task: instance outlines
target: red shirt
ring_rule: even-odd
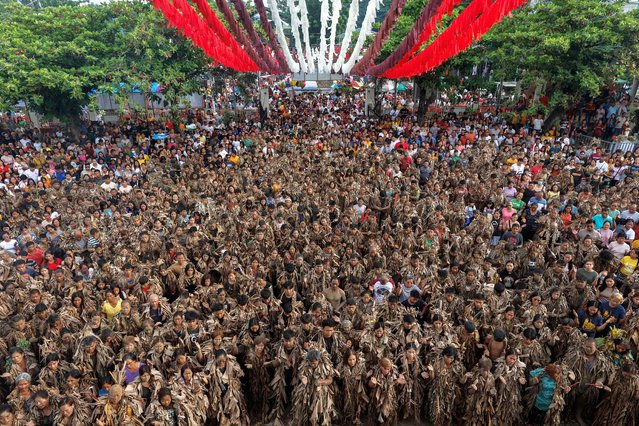
[[[57,258],[56,257],[53,263],[47,263],[46,266],[49,270],[54,271],[61,265],[62,261],[61,259]]]
[[[33,260],[38,266],[42,266],[44,262],[44,253],[42,249],[38,248],[37,248],[31,253],[27,254],[26,258],[29,260]]]

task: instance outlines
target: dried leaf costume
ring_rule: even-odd
[[[337,414],[335,404],[336,386],[334,380],[336,373],[328,353],[324,350],[311,349],[301,363],[298,372],[298,381],[293,392],[293,419],[291,425],[304,425],[321,426],[331,425]]]
[[[244,375],[234,357],[228,355],[222,349],[215,352],[217,359],[210,372],[209,393],[209,415],[213,418],[215,418],[220,426],[243,425],[248,423],[248,419],[240,378]]]
[[[397,383],[399,378],[399,374],[396,366],[386,358],[382,358],[378,364],[368,374],[369,377],[368,384],[371,389],[370,394],[370,412],[371,420],[376,424],[395,424],[397,417],[398,400],[397,389]],[[376,385],[371,386],[372,382]]]
[[[604,400],[599,403],[593,425],[598,426],[615,426],[636,425],[639,420],[639,373],[638,375],[635,367],[627,363],[615,377],[615,380],[611,387],[611,391]]]
[[[466,401],[466,412],[464,418],[465,424],[474,426],[487,425],[493,425],[495,413],[495,402],[497,391],[495,379],[490,370],[492,366],[492,362],[487,358],[482,358],[479,362],[477,367],[469,376],[466,389],[468,393]]]
[[[429,411],[429,417],[432,424],[445,426],[455,424],[455,409],[461,402],[461,390],[460,385],[465,380],[464,376],[465,370],[463,365],[459,360],[454,360],[449,364],[446,363],[445,356],[441,355],[428,369],[430,384],[428,393]],[[447,349],[442,354],[455,353]]]
[[[366,392],[366,384],[367,380],[366,375],[366,367],[362,353],[347,353],[342,363],[338,367],[338,374],[340,383],[338,403],[339,411],[342,416],[340,420],[342,424],[354,425],[360,423],[360,418],[364,409],[368,404],[369,398]],[[348,361],[349,356],[355,357],[355,365],[351,365]]]
[[[424,400],[426,393],[426,384],[425,382],[426,370],[416,353],[416,346],[408,343],[405,353],[401,355],[397,363],[399,373],[403,376],[406,383],[402,385],[399,394],[399,403],[398,410],[399,414],[402,419],[412,419],[416,422],[420,422]]]
[[[495,405],[496,418],[494,424],[502,426],[511,426],[521,424],[522,418],[522,395],[521,393],[522,381],[525,385],[526,377],[526,364],[518,360],[511,365],[507,364],[506,359],[500,359],[494,372],[497,390]]]

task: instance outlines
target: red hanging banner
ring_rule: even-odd
[[[388,78],[399,78],[410,77],[430,71],[469,47],[474,41],[478,41],[493,26],[509,13],[526,2],[526,0],[497,0],[493,3],[488,0],[473,0],[469,6],[456,18],[447,29],[425,49],[408,62],[397,66],[382,75]]]

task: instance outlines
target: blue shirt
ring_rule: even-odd
[[[604,322],[603,318],[598,314],[594,316],[587,316],[585,311],[581,310],[578,315],[579,324],[581,331],[585,333],[589,337],[594,338],[597,332],[596,328],[601,326]]]
[[[595,230],[596,228],[598,230],[602,228],[605,222],[609,222],[612,227],[613,223],[613,220],[611,216],[606,216],[605,218],[600,214],[598,214],[594,216],[593,215],[592,219],[595,224]]]
[[[600,312],[604,321],[611,317],[615,317],[617,319],[616,323],[611,325],[609,324],[605,329],[601,331],[601,335],[605,335],[609,333],[610,328],[614,326],[620,322],[626,315],[626,311],[624,307],[618,304],[615,308],[610,307],[609,302],[604,300],[599,305]]]
[[[554,391],[557,386],[557,382],[544,373],[544,368],[539,368],[530,372],[530,376],[534,378],[535,377],[541,376],[538,391],[534,402],[535,407],[544,412],[548,410],[552,402]]]

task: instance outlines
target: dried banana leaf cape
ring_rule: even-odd
[[[286,377],[286,369],[290,368],[295,372],[302,358],[302,354],[299,346],[295,345],[291,351],[288,353],[281,341],[276,348],[276,355],[274,358],[273,363],[276,367],[273,379],[270,384],[272,391],[272,410],[270,414],[270,420],[276,425],[283,425],[287,409],[289,402],[286,387],[290,386],[294,387],[298,380],[297,376],[293,373],[291,382],[287,384]]]
[[[581,347],[571,348],[564,358],[563,363],[574,373],[576,386],[568,396],[568,404],[577,401],[588,406],[594,406],[597,402],[599,394],[599,389],[590,385],[600,381],[604,384],[611,384],[613,380],[615,371],[614,365],[608,357],[601,351],[597,350],[592,360],[587,359],[582,346]]]
[[[301,363],[298,372],[298,380],[293,392],[292,398],[293,404],[293,418],[290,425],[331,425],[337,414],[335,403],[336,387],[334,380],[337,374],[330,359],[330,355],[324,350],[313,350],[319,353],[319,365],[315,366],[312,361],[305,358]],[[331,384],[320,384],[319,380],[334,379]]]
[[[272,392],[270,385],[271,380],[268,365],[270,358],[265,348],[262,356],[257,355],[254,348],[250,348],[245,358],[245,363],[250,364],[251,368],[247,370],[248,382],[248,405],[251,415],[252,422],[265,422],[269,407],[268,403]]]
[[[544,424],[551,426],[559,426],[561,423],[561,417],[566,405],[566,393],[564,387],[569,386],[574,379],[574,374],[565,364],[561,364],[561,374],[554,391],[552,400],[548,410],[545,415]],[[534,405],[537,394],[539,390],[539,384],[542,376],[538,376],[538,380],[534,380],[531,385],[526,388],[525,393],[525,405],[528,411],[530,411]]]
[[[57,426],[64,426],[87,425],[90,423],[91,417],[91,411],[89,405],[79,398],[65,394],[65,398],[70,398],[73,402],[74,409],[72,415],[68,417],[64,417],[59,409],[54,416],[54,424]]]
[[[487,425],[489,426],[494,424],[495,410],[495,398],[497,391],[494,377],[489,368],[485,370],[477,366],[474,371],[470,373],[470,376],[464,388],[467,392],[466,401],[466,412],[464,418],[465,424],[474,426]]]
[[[369,402],[369,398],[366,392],[366,374],[367,372],[363,354],[357,353],[357,363],[352,367],[343,361],[338,367],[338,373],[340,381],[338,404],[341,417],[341,423],[346,424],[355,424],[360,418]]]
[[[198,422],[197,418],[190,413],[193,409],[183,400],[173,397],[173,403],[174,417],[172,417],[169,411],[164,408],[158,400],[152,402],[147,409],[145,413],[145,424],[155,426],[198,426],[202,423]]]
[[[495,424],[502,426],[509,426],[522,424],[522,388],[521,379],[526,380],[526,364],[517,360],[513,366],[509,366],[503,358],[499,360],[494,373],[496,379],[497,395],[496,394],[495,409],[496,415]]]
[[[233,356],[227,355],[226,367],[221,369],[214,365],[210,371],[209,394],[209,415],[217,420],[220,426],[241,425],[249,424],[244,397],[242,390],[240,379],[243,375],[241,368]]]
[[[421,416],[426,390],[426,383],[422,374],[426,372],[425,368],[419,357],[416,355],[410,363],[405,353],[399,357],[397,364],[399,372],[404,376],[407,383],[400,388],[398,399],[398,412],[402,419],[412,419],[417,422],[421,421]]]
[[[94,411],[93,422],[100,426],[140,426],[144,425],[143,420],[143,401],[128,395],[124,395],[121,401],[116,406],[111,402],[108,397],[101,398],[96,404]]]
[[[593,425],[600,426],[615,426],[636,425],[639,420],[639,374],[635,371],[622,371],[616,375],[611,391],[604,400],[599,403]]]
[[[183,378],[175,379],[170,385],[174,401],[178,401],[181,404],[189,426],[194,425],[201,425],[206,423],[207,417],[207,413],[209,409],[209,399],[207,395],[204,383],[203,373],[196,373],[192,379],[190,385],[186,385]]]
[[[381,368],[378,364],[369,373],[369,380],[374,377],[378,384],[373,388],[370,394],[370,402],[371,418],[376,422],[380,424],[392,424],[396,421],[398,404],[398,398],[396,388],[396,384],[399,374],[396,366],[392,365],[390,371],[385,375]]]
[[[429,414],[431,423],[438,425],[451,425],[455,423],[455,410],[458,405],[462,404],[462,395],[461,384],[464,379],[465,371],[463,364],[459,361],[455,360],[450,367],[447,367],[442,355],[428,369],[430,380],[430,386],[428,392]]]

